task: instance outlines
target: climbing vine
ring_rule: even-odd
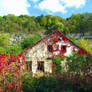
[[[15,57],[12,53],[10,56],[3,54],[1,54],[0,57],[0,92],[20,92],[21,84],[21,77],[22,69],[21,71],[23,64],[24,66],[25,58],[23,54],[19,54],[16,56]]]

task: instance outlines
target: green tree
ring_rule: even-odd
[[[43,15],[41,15],[41,16],[37,18],[39,23],[40,23],[41,26],[46,27],[47,23],[47,20],[45,16]]]
[[[21,45],[23,49],[28,47],[30,45],[40,40],[42,38],[38,35],[32,35],[32,36],[25,38],[24,39],[21,43]]]
[[[6,50],[5,48],[0,46],[0,54],[5,54]]]
[[[0,37],[0,46],[3,47],[7,47],[8,45],[8,40],[10,36],[9,34],[1,34]]]

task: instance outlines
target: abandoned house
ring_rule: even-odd
[[[52,58],[59,57],[63,55],[66,56],[72,55],[75,51],[78,51],[78,55],[79,54],[87,53],[85,49],[81,48],[75,44],[70,40],[63,34],[56,30],[54,31],[52,31],[52,33],[43,38],[39,41],[32,45],[24,51],[25,58],[26,62],[26,69],[27,71],[31,71],[33,74],[37,74],[40,70],[40,72],[48,73],[52,73],[53,71],[52,67],[53,65]],[[64,63],[63,64],[64,66]]]

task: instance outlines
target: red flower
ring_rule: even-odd
[[[21,63],[20,58],[21,57],[17,57],[18,63]]]
[[[10,54],[11,58],[15,56],[12,54],[11,55]]]
[[[8,86],[9,88],[13,88],[14,86],[14,84],[13,83],[9,83]]]
[[[18,69],[13,68],[14,72],[18,72]]]
[[[0,92],[4,92],[1,88],[0,91]]]

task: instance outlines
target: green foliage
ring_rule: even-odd
[[[58,30],[62,32],[63,32],[64,26],[62,23],[57,23],[59,24],[56,24],[49,28],[51,29],[48,30]]]
[[[73,42],[82,48],[86,49],[88,52],[88,53],[92,54],[92,49],[91,45],[92,41],[88,39],[84,39],[84,37],[78,40],[76,40],[76,39],[69,36],[68,38]]]
[[[11,54],[11,53],[15,55],[16,55],[22,52],[23,50],[21,46],[19,45],[15,45],[8,47],[6,50],[6,54]]]
[[[91,41],[87,39],[86,41],[84,38],[81,38],[77,43],[80,47],[85,48],[88,52],[92,54],[92,52]]]
[[[14,55],[18,55],[17,54],[22,52],[22,49],[20,45],[17,45],[9,46],[9,41],[8,40],[10,36],[11,35],[7,33],[5,34],[1,34],[0,37],[0,54],[9,54],[13,53]]]
[[[69,84],[68,86],[68,82],[67,84],[63,84],[67,82],[63,80],[61,78],[59,79],[56,77],[47,77],[45,76],[38,78],[30,76],[30,74],[25,74],[27,75],[23,76],[22,81],[22,87],[23,91],[28,92],[77,92],[72,89],[72,84],[71,87]],[[64,88],[65,85],[67,85],[67,88]],[[70,83],[71,84],[73,83],[70,82]]]
[[[61,63],[64,59],[63,55],[62,57],[56,58],[53,59],[53,61],[56,65],[56,73],[59,74],[60,74],[62,68]]]
[[[75,32],[80,33],[85,33],[92,32],[92,25],[91,27],[92,23],[92,13],[83,13],[81,14],[74,14],[69,18],[66,19],[66,23],[65,23],[69,29],[71,33],[72,32],[74,32],[77,33]]]
[[[30,45],[40,40],[42,38],[38,35],[33,35],[27,38],[23,38],[25,39],[21,42],[21,46],[23,49],[28,47]]]
[[[74,55],[67,57],[66,58],[67,62],[68,60],[68,70],[67,71],[71,74],[72,73],[73,74],[72,77],[74,76],[79,78],[82,77],[85,79],[86,78],[89,80],[91,80],[89,76],[92,76],[90,72],[92,71],[92,67],[91,69],[92,65],[92,57],[88,55],[77,55],[77,53],[74,54]]]
[[[52,29],[54,29],[52,30],[58,29],[65,34],[68,33],[73,32],[77,33],[75,32],[80,32],[84,33],[88,32],[92,32],[92,13],[83,13],[81,14],[74,14],[70,17],[66,19],[62,18],[63,17],[49,15],[43,16],[45,15],[37,16],[37,17],[25,15],[17,16],[10,14],[6,16],[1,17],[0,15],[0,31],[3,32],[9,32],[7,33],[17,32],[32,33],[39,32],[39,30],[42,31],[40,30],[45,30],[46,33],[48,29],[50,31],[48,32],[49,34]]]
[[[80,79],[76,79],[76,77],[72,76],[72,77],[70,80],[68,76],[68,78],[64,75],[60,74],[60,75],[59,77],[55,76],[51,77],[51,76],[48,77],[44,76],[39,78],[35,77],[32,77],[32,74],[28,73],[30,74],[25,74],[22,78],[22,90],[26,92],[91,92],[92,88],[92,87],[91,83],[87,83],[86,81],[88,81],[83,78],[83,79],[78,78]]]
[[[2,47],[0,47],[0,54],[1,54],[5,53],[6,49]]]
[[[8,48],[8,40],[10,36],[9,34],[0,34],[0,54],[7,52],[6,51],[7,46]]]
[[[11,53],[15,55],[16,55],[22,52],[23,50],[21,46],[19,45],[12,45],[14,46],[10,46],[6,48],[2,47],[0,47],[0,54],[6,54],[10,55]]]
[[[0,47],[7,47],[8,43],[8,40],[10,35],[8,34],[1,34],[0,37]]]
[[[40,22],[41,27],[42,26],[46,26],[47,24],[47,20],[45,16],[41,15]]]
[[[67,75],[72,77],[70,77],[76,85],[75,87],[78,91],[78,89],[84,92],[90,92],[92,89],[91,83],[92,79],[92,73],[91,75],[92,67],[91,69],[92,65],[92,57],[88,55],[77,55],[75,52],[75,54],[69,57],[66,57],[66,58],[68,62],[68,64]]]

